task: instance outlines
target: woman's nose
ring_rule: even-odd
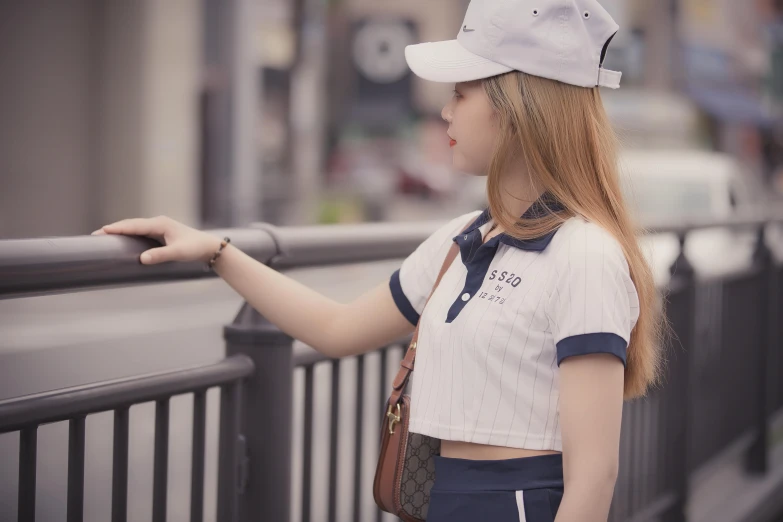
[[[441,116],[443,120],[450,124],[451,123],[452,115],[450,105],[450,103],[445,105],[444,106],[441,112]]]

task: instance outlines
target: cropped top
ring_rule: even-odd
[[[639,313],[638,296],[619,242],[607,230],[578,216],[570,218],[555,231],[537,239],[521,241],[502,233],[481,244],[482,239],[491,226],[489,208],[461,215],[442,226],[418,246],[391,276],[389,284],[397,308],[414,325],[422,312],[415,367],[412,373],[410,431],[443,439],[519,448],[563,451],[559,420],[559,364],[567,357],[599,352],[614,354],[625,364],[626,348]],[[460,254],[451,265],[424,310],[424,306],[452,242],[459,244]]]

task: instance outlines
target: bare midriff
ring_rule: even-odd
[[[551,450],[536,450],[487,445],[461,441],[445,440],[441,440],[441,457],[460,458],[472,460],[496,460],[528,457],[560,453],[559,451]]]

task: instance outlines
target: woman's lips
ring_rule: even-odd
[[[455,146],[457,142],[455,141],[457,140],[451,139],[450,140],[450,147],[451,147]]]

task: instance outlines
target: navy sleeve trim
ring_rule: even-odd
[[[563,359],[570,356],[594,353],[610,353],[620,358],[624,366],[626,365],[626,352],[627,344],[625,340],[617,334],[611,333],[592,333],[572,336],[564,339],[557,343],[557,364],[559,366]]]
[[[392,274],[389,283],[393,299],[398,308],[404,317],[414,326],[419,322],[419,315],[403,292],[402,289],[399,277],[399,269]]]

